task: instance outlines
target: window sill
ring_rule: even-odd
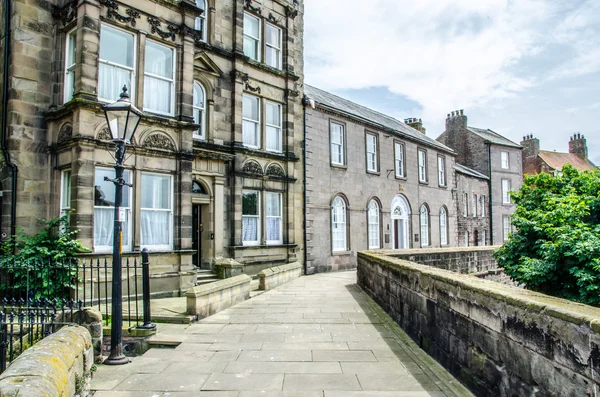
[[[395,175],[395,179],[398,180],[407,181],[407,176],[401,176]]]
[[[332,164],[330,164],[332,168],[344,169],[344,170],[348,169],[348,166],[347,165],[331,163]]]
[[[266,249],[279,248],[294,248],[298,246],[297,244],[259,244],[255,245],[250,245],[232,246],[228,247],[228,248],[236,250],[257,249],[261,249],[268,248]]]
[[[366,172],[367,174],[380,176],[381,174],[382,173],[378,171],[366,170]]]
[[[334,256],[347,256],[352,255],[352,251],[332,251],[331,255]]]
[[[448,187],[447,185],[442,185],[438,184],[438,188],[445,189],[449,188]]]
[[[419,181],[419,184],[422,185],[429,185],[429,182],[427,181]]]

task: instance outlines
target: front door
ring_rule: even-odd
[[[408,224],[406,219],[394,219],[394,249],[405,249],[409,248],[408,239]]]
[[[194,252],[193,255],[193,264],[197,267],[201,267],[202,258],[201,252],[202,226],[201,205],[193,205],[192,234],[192,248]]]

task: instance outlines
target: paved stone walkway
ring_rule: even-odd
[[[160,331],[159,339],[183,342],[174,349],[155,348],[122,367],[99,366],[91,382],[96,397],[189,397],[194,396],[217,397],[369,397],[417,397],[470,396],[466,389],[414,344],[376,304],[354,285],[356,272],[343,272],[304,277],[191,325],[168,326]]]

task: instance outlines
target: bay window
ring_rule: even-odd
[[[260,206],[259,191],[243,191],[242,196],[242,239],[243,245],[258,245],[260,242]]]
[[[77,31],[73,30],[67,34],[66,42],[65,65],[64,92],[64,104],[72,99],[74,93],[75,77],[76,51],[76,32]]]
[[[249,14],[245,13],[244,16],[243,44],[244,55],[248,56],[251,60],[260,61],[261,40],[260,38],[261,34],[261,24],[260,19]]]
[[[282,196],[280,193],[266,192],[265,199],[266,197],[266,240],[267,244],[280,244],[283,242],[282,235]]]
[[[266,150],[273,152],[282,152],[282,116],[281,105],[267,101],[265,106],[266,114]]]
[[[115,186],[113,182],[104,180],[105,177],[112,179],[116,177],[114,169],[97,167],[95,171],[94,225],[94,248],[96,252],[110,252],[113,248],[114,212]],[[131,251],[131,188],[127,186],[123,186],[123,198],[121,208],[122,213],[123,251]],[[126,182],[131,183],[131,172],[125,169],[123,177]]]
[[[244,145],[253,148],[258,148],[260,145],[260,101],[258,97],[247,95],[243,95],[242,118],[243,118],[242,127],[242,137]]]
[[[267,65],[275,68],[281,70],[282,68],[282,30],[268,23],[266,25],[266,57],[265,61]]]
[[[119,99],[123,86],[127,86],[132,97],[135,92],[135,40],[134,35],[124,31],[101,23],[100,40],[99,67],[98,84],[98,100],[106,102],[113,102]]]
[[[158,250],[163,249],[167,250],[172,248],[172,232],[173,204],[172,179],[170,175],[146,173],[142,173],[141,178],[141,201],[140,216],[141,222],[141,244],[142,248]]]
[[[206,139],[206,98],[205,91],[202,85],[198,82],[194,82],[193,91],[193,109],[194,123],[200,125],[199,129],[194,131],[193,137],[199,139]]]
[[[174,50],[170,47],[148,40],[145,47],[144,84],[144,110],[147,111],[164,115],[174,115],[174,101],[175,57]]]

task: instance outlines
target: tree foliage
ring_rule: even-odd
[[[544,173],[532,176],[527,176],[521,189],[512,195],[517,207],[512,219],[512,224],[515,229],[510,238],[495,254],[499,264],[512,279],[535,291],[600,307],[600,170],[581,172],[567,164],[560,175],[554,176]]]

